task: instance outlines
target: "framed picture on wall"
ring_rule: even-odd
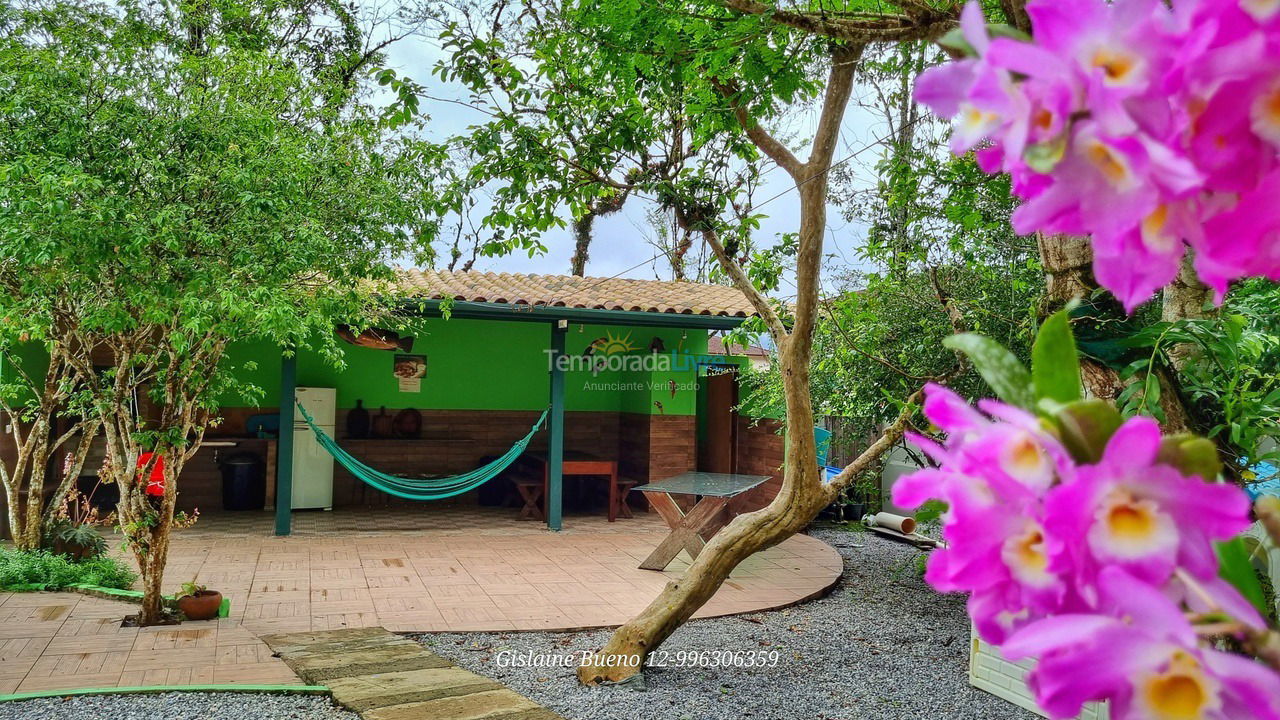
[[[398,354],[394,356],[393,373],[396,377],[400,392],[420,392],[421,380],[427,373],[427,356],[416,354]]]

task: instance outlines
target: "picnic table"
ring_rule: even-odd
[[[640,565],[642,569],[663,570],[682,550],[686,550],[692,559],[696,559],[708,540],[731,519],[728,504],[729,500],[756,487],[769,480],[770,476],[691,471],[663,480],[634,488],[635,491],[646,493],[651,505],[671,529],[670,533]],[[672,496],[701,497],[686,514]]]

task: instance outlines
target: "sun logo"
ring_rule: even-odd
[[[590,348],[594,353],[607,354],[628,353],[639,349],[631,343],[631,333],[628,333],[624,336],[615,336],[611,331],[607,331],[606,336],[597,339],[591,343]]]

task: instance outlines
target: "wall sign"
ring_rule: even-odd
[[[427,370],[427,355],[398,354],[394,356],[393,372],[396,376],[400,392],[420,392],[421,378],[425,377]]]

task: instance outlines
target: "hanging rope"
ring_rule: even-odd
[[[299,411],[315,435],[319,443],[333,458],[353,475],[370,486],[392,495],[409,500],[426,501],[443,499],[460,495],[476,488],[495,477],[512,464],[525,450],[533,437],[545,422],[549,410],[544,410],[527,435],[516,442],[506,453],[485,465],[460,475],[440,477],[404,477],[383,473],[365,464],[339,446],[336,441],[317,426],[313,419],[300,403],[296,403]]]

